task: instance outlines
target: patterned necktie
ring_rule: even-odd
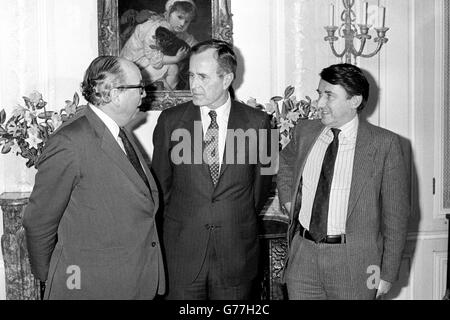
[[[141,165],[138,157],[132,145],[127,136],[122,128],[120,128],[119,135],[122,141],[128,158],[131,163],[144,182],[147,186],[149,189],[149,184],[146,176]]]
[[[213,184],[216,185],[219,177],[219,152],[218,147],[219,131],[219,127],[217,123],[217,115],[216,111],[210,111],[209,115],[211,119],[211,122],[206,132],[205,139],[205,149],[208,166],[209,164],[210,173],[212,180]]]
[[[334,136],[326,151],[323,162],[319,180],[313,204],[312,213],[309,231],[317,243],[327,236],[327,226],[330,192],[334,170],[335,162],[338,150],[339,142],[338,137],[340,130],[333,128],[331,130]]]

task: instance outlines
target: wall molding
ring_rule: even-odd
[[[446,274],[448,259],[447,255],[447,251],[438,251],[433,253],[433,300],[442,300],[445,294],[446,286]]]
[[[270,20],[271,28],[270,40],[271,46],[271,63],[272,67],[271,78],[271,87],[274,91],[271,96],[281,94],[278,92],[284,92],[286,79],[286,51],[285,10],[285,5],[284,1],[274,1],[270,0],[269,4],[271,15],[271,22]]]
[[[444,208],[444,199],[445,185],[444,168],[445,164],[444,161],[446,150],[444,143],[448,143],[447,138],[445,122],[447,121],[449,106],[444,105],[450,101],[446,101],[447,93],[446,82],[448,83],[449,70],[450,68],[448,59],[445,55],[450,53],[446,52],[449,45],[445,35],[450,32],[447,20],[449,13],[448,4],[446,0],[435,0],[435,39],[436,44],[434,61],[435,81],[435,90],[434,94],[435,98],[435,147],[436,151],[435,170],[436,188],[433,215],[433,219],[445,219],[445,214],[449,212],[450,208]]]
[[[409,232],[407,235],[407,241],[424,240],[445,240],[449,237],[447,231],[420,231],[418,232]]]

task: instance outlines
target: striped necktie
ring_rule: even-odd
[[[310,226],[309,231],[316,242],[320,242],[327,234],[327,226],[329,203],[329,199],[335,164],[339,143],[338,137],[340,130],[332,127],[333,139],[326,151],[324,158],[317,188],[313,204]]]

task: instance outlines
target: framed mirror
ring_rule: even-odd
[[[144,62],[138,58],[152,54],[157,58],[163,56],[183,56],[180,51],[188,51],[190,46],[198,42],[212,38],[232,42],[232,16],[230,10],[230,0],[183,0],[189,5],[182,8],[180,7],[170,14],[166,14],[166,5],[176,3],[172,0],[98,0],[98,37],[99,55],[120,55],[132,60],[140,67],[145,85],[147,95],[143,100],[141,111],[160,110],[188,101],[192,98],[187,77],[188,65],[188,54],[177,63],[153,66],[148,63],[149,59]],[[171,20],[172,13],[175,20],[185,19],[189,21],[187,29],[176,34],[167,29],[176,30]],[[187,12],[190,3],[195,4],[196,14],[189,16]],[[181,43],[182,49],[176,47],[181,42],[176,39],[184,40]],[[141,39],[141,42],[137,45],[136,39]],[[138,54],[136,50],[141,50],[142,54]]]

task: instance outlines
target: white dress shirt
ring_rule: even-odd
[[[339,139],[339,145],[334,168],[333,177],[330,193],[327,230],[327,235],[334,235],[345,234],[345,229],[352,176],[357,133],[359,122],[358,115],[340,128]],[[313,146],[309,155],[306,161],[302,176],[303,180],[302,187],[302,202],[299,216],[299,220],[302,226],[309,229],[314,199],[326,150],[333,139],[333,135],[330,128],[326,127],[321,133]]]
[[[218,144],[219,150],[219,172],[222,162],[223,164],[223,158],[226,140],[227,131],[228,125],[228,121],[231,108],[231,100],[228,94],[228,98],[225,104],[215,109],[211,109],[207,106],[200,107],[203,132],[203,138],[205,138],[207,130],[211,122],[211,119],[208,113],[213,110],[217,112],[217,121],[219,128],[219,146]]]
[[[126,154],[126,152],[122,141],[120,137],[119,138],[119,133],[120,129],[116,122],[104,112],[96,106],[89,104],[89,105],[97,116],[99,117],[111,133],[116,141],[119,145],[123,152]]]

